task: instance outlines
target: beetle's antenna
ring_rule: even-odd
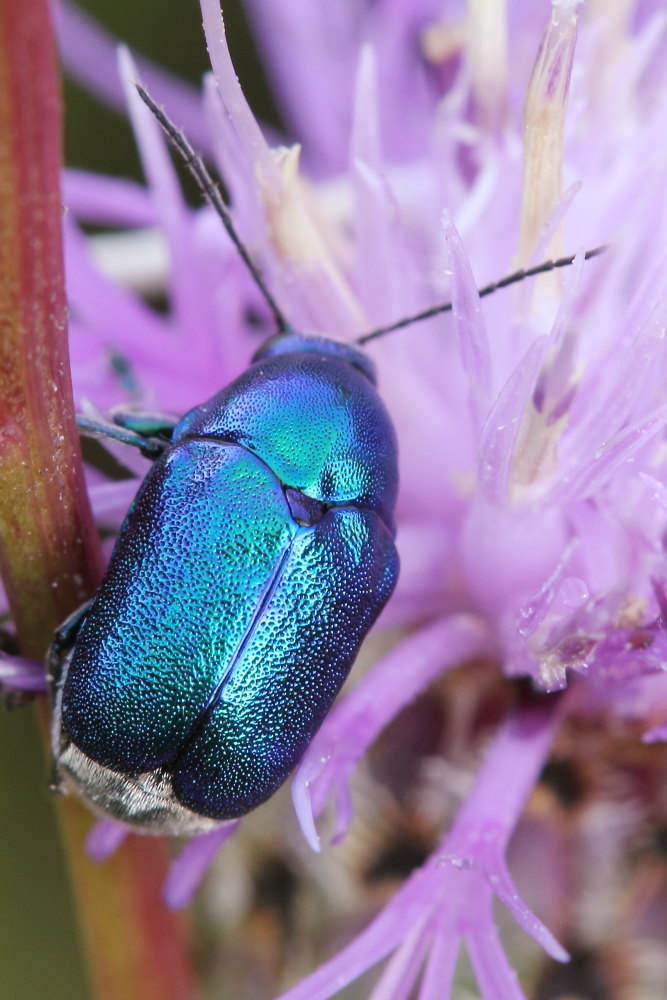
[[[135,84],[139,95],[155,117],[204,196],[209,202],[220,218],[239,255],[245,264],[270,310],[281,333],[288,333],[291,328],[268,288],[262,275],[253,261],[237,232],[220,190],[211,177],[200,155],[195,152],[183,132],[174,124],[140,84]]]
[[[531,268],[518,270],[495,282],[489,284],[478,290],[478,294],[480,298],[488,296],[498,290],[519,282],[527,278],[539,275],[557,269],[569,266],[573,263],[577,255],[573,255],[544,262]],[[355,339],[354,343],[361,345],[408,326],[446,312],[452,311],[454,303],[448,302],[433,306],[421,312],[386,326],[377,328]],[[603,245],[588,251],[584,255],[584,259],[588,260],[599,256],[608,249],[608,245]]]

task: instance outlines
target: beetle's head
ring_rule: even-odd
[[[313,353],[331,357],[347,362],[368,378],[373,385],[377,383],[375,366],[367,354],[355,346],[319,335],[290,332],[275,335],[264,341],[252,359],[253,363],[281,355],[301,353]]]

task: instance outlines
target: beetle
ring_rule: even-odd
[[[400,567],[394,541],[394,514],[398,485],[396,435],[376,387],[374,365],[359,347],[366,341],[452,307],[447,303],[361,337],[354,345],[291,331],[240,240],[218,190],[186,140],[140,87],[140,92],[220,216],[273,313],[280,332],[262,345],[245,373],[178,421],[125,416],[114,428],[79,420],[83,432],[101,433],[141,448],[154,461],[124,521],[103,580],[95,597],[59,628],[49,656],[55,692],[52,737],[57,786],[81,794],[94,810],[150,833],[195,834],[254,809],[275,792],[300,760],[344,682],[362,642],[393,591]],[[528,275],[572,263],[564,258],[511,276],[480,291],[483,295]]]
[[[75,642],[63,665],[54,714],[54,747],[59,775],[79,787],[96,807],[118,819],[158,832],[192,833],[251,810],[271,795],[298,762],[344,681],[362,641],[393,590],[398,571],[393,518],[397,489],[395,433],[375,387],[372,366],[360,351],[323,338],[281,335],[262,347],[247,372],[207,402],[191,410],[174,428],[171,443],[154,462],[123,524],[105,576],[93,602],[75,622]]]

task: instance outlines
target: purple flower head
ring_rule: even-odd
[[[659,141],[667,127],[665,11],[650,1],[603,12],[571,2],[490,4],[446,7],[435,0],[319,3],[308,0],[252,0],[247,5],[292,133],[280,147],[267,139],[245,100],[229,55],[217,0],[200,0],[212,68],[200,97],[123,51],[113,69],[110,41],[67,5],[61,8],[61,40],[66,66],[108,100],[126,102],[147,184],[70,172],[65,180],[65,231],[74,387],[79,410],[98,416],[123,403],[178,415],[209,396],[244,369],[270,324],[269,312],[211,208],[187,206],[163,134],[133,88],[139,78],[218,168],[230,197],[235,224],[292,326],[345,340],[450,299],[453,311],[369,344],[399,439],[401,472],[397,542],[403,567],[397,590],[375,630],[382,653],[330,712],[297,771],[292,790],[297,816],[309,844],[320,850],[316,822],[333,799],[335,842],[346,836],[356,802],[348,784],[359,761],[403,709],[433,687],[451,706],[460,667],[471,663],[481,682],[469,697],[470,721],[494,690],[496,733],[456,818],[445,809],[443,834],[426,860],[351,944],[283,997],[292,1000],[327,998],[389,955],[372,1000],[449,997],[460,943],[464,944],[484,1000],[525,996],[500,943],[492,909],[495,897],[553,959],[568,955],[519,895],[504,855],[554,741],[595,719],[636,728],[636,742],[664,740],[667,724],[665,533],[667,529],[665,156]],[[189,845],[176,863],[165,895],[173,907],[187,902],[213,853],[237,827],[231,823]],[[99,523],[117,529],[147,462],[111,445],[137,478],[113,484],[91,469],[90,496]],[[476,288],[516,269],[576,251],[574,265],[480,300]],[[467,768],[490,724],[457,722]],[[116,848],[122,832],[104,821],[89,848],[100,859]],[[511,680],[527,679],[541,695],[539,708],[515,699]],[[424,810],[424,760],[415,771],[411,810]],[[85,239],[80,225],[86,221],[116,227],[113,236]],[[145,295],[165,285],[167,314],[151,309]],[[555,892],[546,887],[542,910],[560,921]],[[8,685],[22,664],[3,660],[0,682]],[[610,243],[601,258],[585,262],[584,250]],[[34,687],[28,665],[20,687]]]

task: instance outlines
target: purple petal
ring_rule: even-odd
[[[655,500],[667,511],[667,486],[653,476],[646,472],[640,472],[639,476],[652,492]]]
[[[483,850],[481,867],[483,868],[490,887],[497,898],[508,907],[517,924],[543,948],[556,961],[567,962],[570,956],[521,898],[499,851],[496,855],[490,837],[486,840]]]
[[[44,694],[48,693],[49,687],[48,677],[43,663],[0,652],[0,688]]]
[[[419,301],[412,292],[421,287],[413,257],[408,251],[398,200],[387,175],[381,148],[375,51],[369,44],[361,49],[357,74],[350,151],[350,166],[354,205],[356,290],[369,318],[366,325],[390,323],[398,316],[418,309]]]
[[[263,171],[265,182],[271,186],[271,178],[276,178],[276,171],[270,150],[244,96],[231,60],[226,40],[222,14],[217,0],[201,0],[201,7],[208,50],[221,97],[230,119],[233,123],[239,143],[247,149],[256,169]]]
[[[636,406],[646,407],[645,401],[653,398],[652,382],[661,370],[665,351],[665,305],[661,304],[628,344],[623,336],[602,361],[597,363],[589,378],[590,385],[583,385],[572,409],[574,429],[566,441],[568,452],[579,459],[600,451],[614,434],[620,434],[626,425],[640,416]]]
[[[359,6],[349,0],[344,0],[334,5],[314,5],[307,0],[293,0],[289,3],[278,4],[264,0],[254,0],[248,6],[267,59],[286,114],[293,124],[298,137],[307,138],[311,157],[328,172],[342,167],[345,161],[350,124],[353,79],[357,55],[356,45],[360,14]],[[317,87],[312,87],[311,80],[317,80]]]
[[[536,339],[514,371],[492,405],[480,438],[478,469],[481,494],[491,502],[504,502],[507,497],[511,466],[525,413],[533,394],[536,381],[546,347],[546,339]]]
[[[119,52],[119,71],[125,90],[129,112],[143,166],[154,201],[158,208],[162,229],[168,240],[170,260],[170,288],[174,319],[188,339],[189,349],[196,353],[202,351],[202,344],[210,344],[213,324],[211,314],[205,310],[209,300],[199,284],[198,253],[193,238],[193,228],[166,145],[166,140],[158,123],[137,92],[135,85],[139,77],[128,51],[122,47]]]
[[[468,379],[475,425],[480,428],[488,408],[488,396],[491,385],[491,359],[486,329],[476,283],[470,265],[459,236],[452,222],[445,215],[443,222],[449,259],[448,267],[453,273],[452,290],[453,314],[463,369]]]
[[[100,863],[108,859],[121,845],[130,832],[129,827],[110,819],[102,819],[95,823],[86,840],[86,852],[93,861]]]
[[[490,920],[481,927],[476,927],[467,934],[465,938],[473,969],[483,1000],[527,1000],[526,996],[519,984],[517,974],[510,964],[500,941],[497,929]]]
[[[145,188],[135,182],[124,179],[93,174],[83,170],[67,169],[63,175],[63,200],[68,209],[81,221],[93,222],[99,225],[136,227],[156,225],[157,214],[154,204]]]
[[[412,995],[412,990],[430,943],[431,935],[427,921],[422,921],[410,930],[402,943],[387,964],[378,982],[367,1000],[407,1000]]]
[[[538,592],[534,593],[519,611],[518,626],[519,634],[523,637],[528,637],[541,625],[557,598],[566,582],[565,574],[572,561],[576,548],[576,542],[571,542],[566,548],[561,559],[550,577],[543,583]],[[582,594],[582,599],[587,599]],[[569,589],[573,589],[571,583]]]
[[[218,851],[237,829],[239,824],[238,819],[223,824],[211,831],[191,840],[172,863],[163,892],[163,898],[167,906],[173,910],[182,909],[190,903],[207,869]]]
[[[571,472],[558,492],[563,500],[589,496],[602,488],[616,471],[631,461],[636,454],[661,432],[667,423],[667,406],[661,406],[645,419],[621,431],[596,452],[592,460],[589,456],[583,459],[578,469]]]
[[[451,928],[443,922],[443,926],[437,929],[426,965],[420,990],[418,1000],[442,1000],[450,995],[455,971],[460,942],[459,937],[451,933]]]
[[[649,744],[667,740],[667,722],[651,728],[642,735],[642,743]]]
[[[504,831],[506,844],[541,771],[560,719],[562,701],[556,696],[543,699],[538,705],[514,712],[499,728],[487,752],[472,792],[466,800],[456,821],[455,829],[462,831],[488,821],[492,827]]]
[[[430,911],[437,898],[438,881],[433,875],[432,868],[423,868],[411,876],[382,911],[355,940],[304,980],[281,995],[277,1000],[326,1000],[342,989],[384,958],[402,941],[409,929],[421,924]]]

